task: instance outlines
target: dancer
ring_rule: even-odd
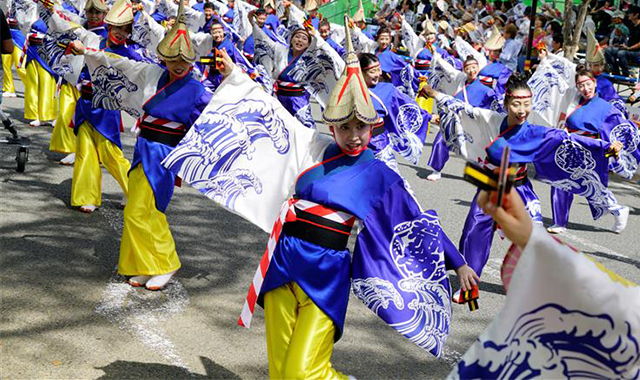
[[[303,153],[291,160],[272,156],[273,144],[233,144],[237,137],[230,134],[198,145],[213,162],[200,161],[187,140],[168,156],[164,163],[178,172],[194,169],[198,172],[209,164],[216,168],[211,175],[217,178],[243,173],[262,183],[262,194],[271,193],[278,188],[293,189],[294,194],[283,209],[287,215],[279,236],[278,221],[271,237],[276,240],[272,258],[266,254],[262,265],[270,261],[262,287],[251,292],[264,307],[269,361],[269,376],[274,379],[347,378],[331,366],[330,360],[334,344],[342,335],[350,287],[385,320],[422,347],[439,356],[445,334],[441,328],[448,323],[449,293],[442,285],[446,281],[445,268],[456,269],[466,289],[477,283],[477,278],[442,231],[433,211],[422,212],[399,175],[374,158],[367,145],[378,117],[368,93],[362,91],[363,78],[347,33],[347,67],[333,92],[323,116],[330,126],[335,142],[303,127],[292,118],[265,103],[268,96],[257,89],[240,70],[225,67],[225,78],[203,119],[215,118],[223,108],[236,129],[257,137],[268,129],[276,146]],[[244,195],[239,195],[232,204],[223,197],[214,197],[218,202],[252,220],[258,215],[271,214],[266,203],[252,203],[254,207],[238,209],[241,203],[246,207]],[[185,139],[198,138],[198,131],[213,136],[227,128],[226,123],[204,122]],[[294,184],[261,180],[264,175],[275,176],[281,169],[300,174]],[[365,223],[358,235],[352,260],[346,244],[356,218]],[[394,296],[388,308],[377,307],[379,290]],[[232,159],[249,149],[254,160],[270,164],[261,168],[250,161]],[[250,318],[252,306],[246,306],[240,321],[246,326]],[[244,95],[238,104],[236,97],[227,100],[229,91],[235,88]],[[175,166],[171,163],[191,161],[201,163],[187,168]],[[200,191],[216,191],[203,182]],[[417,288],[429,290],[429,295],[413,291]],[[258,110],[251,104],[265,104]],[[267,119],[257,116],[263,112],[268,115]],[[401,295],[396,286],[406,289]],[[183,173],[185,178],[195,179],[189,174]],[[216,154],[224,151],[224,157]]]
[[[464,63],[462,73],[453,67],[437,53],[433,57],[434,67],[440,67],[447,80],[441,80],[440,83],[448,83],[450,88],[449,90],[454,97],[467,103],[474,107],[497,110],[501,109],[497,96],[494,91],[479,80],[478,75],[480,69],[479,64],[477,59],[470,55],[466,59]],[[438,132],[434,140],[430,156],[427,165],[435,171],[426,178],[431,181],[438,181],[441,177],[441,173],[445,165],[449,158],[449,150],[442,127]],[[456,136],[448,136],[449,140]],[[462,152],[463,158],[467,152]]]
[[[101,173],[100,164],[102,164],[117,181],[124,193],[122,205],[126,204],[128,189],[127,173],[131,163],[123,156],[120,135],[122,122],[120,110],[110,110],[94,106],[94,79],[86,66],[80,75],[81,95],[76,104],[74,120],[74,131],[76,135],[76,154],[74,166],[71,193],[71,205],[86,213],[93,213],[101,204]],[[72,30],[80,40],[72,43],[72,53],[79,54],[78,47],[86,45],[92,49],[103,49],[107,52],[119,56],[143,61],[140,47],[129,40],[134,19],[132,5],[129,0],[117,0],[104,17],[104,26],[97,21],[102,16],[95,16],[99,13],[105,13],[107,8],[103,0],[92,0],[87,2],[87,28],[76,28]],[[96,82],[103,86],[106,82]],[[52,17],[59,17],[55,12]]]
[[[491,63],[486,65],[478,74],[481,81],[495,91],[500,100],[504,95],[506,82],[514,71],[502,62],[502,51],[505,45],[505,39],[494,24],[492,32],[490,37],[484,45],[485,49],[488,53]],[[513,28],[509,28],[509,33],[514,33]]]
[[[4,76],[3,81],[3,97],[8,98],[12,98],[16,97],[12,68],[14,67],[21,81],[24,83],[26,82],[26,72],[22,58],[23,54],[22,49],[26,41],[24,34],[19,29],[17,20],[10,17],[6,19],[10,29],[10,35],[13,40],[14,47],[11,53],[2,55],[3,69]]]
[[[24,102],[24,118],[30,121],[29,125],[33,127],[38,127],[43,123],[49,123],[56,119],[58,110],[55,98],[57,77],[46,62],[38,55],[38,50],[41,46],[48,29],[42,20],[39,19],[31,25],[31,30],[27,37],[28,41],[28,47],[26,51],[26,70]]]
[[[632,140],[640,141],[637,128],[624,118],[622,114],[612,104],[601,98],[597,92],[597,80],[592,72],[583,67],[579,66],[576,71],[575,78],[576,87],[580,97],[579,105],[569,114],[566,120],[566,127],[570,133],[578,134],[589,138],[611,140],[622,137],[614,135],[614,128],[619,129],[626,124],[636,136],[631,136]],[[552,186],[551,191],[553,218],[553,225],[547,228],[548,232],[556,234],[564,232],[568,223],[571,204],[573,200],[573,194]],[[619,234],[626,228],[629,212],[629,207],[621,206],[613,196],[608,199],[607,210],[615,217],[612,231]],[[637,164],[640,160],[640,152],[636,149],[631,154],[637,169]],[[612,141],[612,145],[620,152],[624,147],[621,141]],[[631,170],[632,174],[636,170]]]
[[[59,110],[58,114],[51,137],[49,149],[53,151],[68,154],[60,160],[60,164],[65,165],[73,165],[75,162],[76,140],[76,136],[74,132],[74,121],[76,105],[80,98],[80,94],[73,83],[69,83],[66,79],[63,79],[59,91]],[[89,31],[99,35],[106,35],[106,29],[104,23],[105,16],[109,10],[104,1],[98,0],[88,0],[84,8],[86,20],[84,27]]]
[[[362,53],[359,57],[360,65],[364,79],[375,107],[380,119],[378,123],[373,126],[372,137],[368,145],[376,158],[386,163],[389,167],[398,172],[394,151],[412,163],[417,165],[419,160],[427,133],[431,116],[428,112],[420,108],[416,102],[400,91],[390,83],[381,81],[382,72],[378,58],[374,54]]]
[[[121,105],[141,110],[140,134],[136,143],[132,168],[129,174],[129,200],[124,211],[124,227],[120,249],[118,273],[130,277],[127,282],[133,286],[144,286],[150,290],[162,290],[181,266],[165,214],[173,194],[175,176],[161,165],[162,160],[175,147],[203,110],[211,98],[211,94],[202,83],[192,77],[191,73],[196,56],[183,13],[184,3],[180,2],[177,21],[158,46],[157,53],[166,69],[152,63],[110,57],[101,51],[86,50],[79,43],[78,50],[83,53],[93,75],[102,81],[106,78],[94,71],[99,67],[109,67],[137,86],[137,90],[129,93],[129,98],[123,96]]]

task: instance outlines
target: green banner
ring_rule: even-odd
[[[351,17],[357,11],[359,4],[359,0],[335,0],[319,7],[319,12],[327,19],[332,23],[342,25],[344,14],[348,13]],[[371,0],[363,0],[363,6],[367,17],[369,18],[373,15],[375,7]]]

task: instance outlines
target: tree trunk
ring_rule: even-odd
[[[563,27],[564,50],[564,57],[570,60],[573,60],[579,48],[579,44],[582,30],[587,14],[589,6],[589,0],[582,0],[578,15],[577,16],[575,25],[570,24],[573,3],[572,0],[565,0],[564,29]]]

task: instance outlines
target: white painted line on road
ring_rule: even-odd
[[[161,322],[180,313],[185,309],[189,302],[188,294],[182,285],[174,278],[167,286],[165,290],[154,292],[142,289],[136,289],[123,282],[123,278],[114,274],[103,293],[100,304],[96,307],[95,311],[123,330],[133,335],[136,339],[150,350],[158,354],[170,363],[175,366],[184,368],[187,374],[191,373],[179,354],[174,344],[163,330]]]
[[[612,256],[616,256],[621,258],[630,259],[630,257],[624,254],[615,251],[583,238],[577,236],[573,234],[568,232],[563,233],[559,235],[560,239],[565,238],[571,240],[589,249],[599,252],[605,253]],[[580,248],[579,246],[575,248]]]

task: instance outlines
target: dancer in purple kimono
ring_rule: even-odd
[[[303,86],[297,83],[290,74],[290,72],[300,57],[311,43],[312,37],[308,30],[304,28],[298,28],[292,33],[290,47],[287,57],[287,65],[279,74],[276,81],[276,94],[278,99],[284,107],[302,123],[309,128],[316,129],[315,122],[311,113],[310,99],[310,95]]]
[[[391,168],[398,171],[394,152],[416,165],[421,155],[431,116],[428,112],[418,106],[414,99],[410,98],[390,83],[381,81],[382,73],[378,59],[374,54],[362,53],[359,57],[360,64],[366,84],[369,89],[370,95],[380,119],[372,132],[372,137],[368,146],[373,152],[376,158],[386,163]]]
[[[264,307],[270,379],[344,379],[348,378],[331,366],[331,357],[334,344],[343,334],[350,289],[387,323],[430,353],[440,357],[449,328],[451,315],[449,286],[446,269],[456,270],[465,289],[477,283],[477,277],[441,229],[435,211],[423,211],[407,189],[403,179],[375,157],[367,146],[378,115],[366,90],[356,54],[347,42],[347,66],[333,91],[323,115],[333,135],[333,140],[305,128],[287,115],[282,115],[248,79],[236,69],[229,72],[204,115],[215,115],[221,108],[242,109],[245,116],[245,104],[262,104],[260,111],[270,114],[270,119],[246,117],[234,117],[234,125],[258,138],[275,139],[277,145],[301,153],[295,160],[283,159],[267,144],[248,145],[255,159],[271,163],[261,168],[246,160],[234,160],[247,146],[234,145],[233,133],[228,140],[216,132],[227,128],[226,123],[199,123],[186,139],[197,137],[199,132],[213,137],[194,149],[185,140],[164,162],[185,178],[196,179],[181,170],[195,169],[183,163],[206,153],[201,148],[214,152],[226,151],[225,158],[214,154],[210,164],[198,159],[197,171],[211,164],[210,176],[236,176],[237,172],[248,173],[264,187],[252,207],[240,213],[251,220],[268,210],[269,198],[264,195],[282,187],[288,189],[283,195],[287,200],[274,227],[269,245],[272,255],[264,255],[262,264],[268,267],[260,288],[252,286],[249,299]],[[282,182],[260,180],[280,171],[281,166],[295,174]],[[357,232],[357,240],[352,254],[346,245],[357,219],[365,226]],[[213,199],[231,210],[248,200],[241,194],[232,202],[217,196]],[[246,98],[223,98],[221,90],[228,84],[230,89],[238,88]],[[249,323],[253,307],[246,306],[239,322],[245,326]],[[274,131],[270,138],[262,131]]]
[[[575,81],[580,97],[579,105],[568,115],[565,126],[569,132],[575,134],[594,139],[600,139],[610,142],[618,153],[624,149],[631,149],[629,160],[635,161],[633,168],[637,168],[637,164],[640,160],[640,153],[638,146],[640,139],[637,129],[630,121],[626,120],[616,107],[599,96],[597,92],[597,81],[592,72],[581,66],[576,70]],[[554,224],[546,230],[551,233],[560,233],[565,231],[569,220],[570,207],[574,197],[572,193],[552,186],[551,191],[553,218]],[[608,198],[607,211],[614,216],[613,232],[620,233],[625,229],[629,213],[629,208],[621,206],[614,197]],[[621,165],[613,158],[609,167]],[[628,158],[622,155],[618,160],[623,160]]]
[[[505,39],[495,25],[490,37],[487,41],[484,46],[488,52],[491,63],[486,65],[478,74],[480,81],[494,90],[499,98],[500,100],[504,96],[506,83],[513,72],[513,70],[506,66],[500,59],[503,48],[505,44]]]
[[[180,2],[176,23],[157,47],[157,54],[166,68],[153,63],[114,58],[99,51],[86,51],[85,58],[92,74],[102,81],[106,76],[119,79],[130,86],[107,89],[107,97],[118,93],[118,99],[110,99],[117,107],[130,109],[140,112],[140,132],[135,146],[133,162],[129,174],[129,189],[130,199],[124,210],[124,223],[118,267],[119,274],[130,277],[127,282],[133,286],[144,286],[150,290],[162,290],[181,266],[165,213],[174,192],[175,176],[161,165],[162,160],[169,154],[185,135],[211,99],[211,94],[202,83],[194,78],[191,74],[196,56],[189,32],[182,18],[184,4]]]
[[[469,55],[464,63],[462,72],[457,71],[446,62],[443,62],[440,56],[436,58],[437,62],[447,70],[452,73],[458,73],[452,78],[452,82],[460,82],[460,87],[456,93],[452,94],[455,98],[463,101],[474,107],[486,109],[496,109],[495,105],[498,101],[496,94],[492,89],[482,83],[478,77],[479,67],[477,60],[473,56]],[[426,178],[431,181],[438,181],[441,177],[441,173],[445,165],[449,158],[449,150],[442,128],[437,133],[433,143],[431,153],[427,165],[435,171]]]
[[[275,42],[282,43],[282,40],[277,33],[279,22],[276,16],[272,14],[267,14],[266,9],[260,8],[248,14],[249,20],[255,20],[255,22],[263,31],[267,35]],[[244,41],[243,48],[243,53],[251,62],[255,53],[255,43],[253,33]]]

